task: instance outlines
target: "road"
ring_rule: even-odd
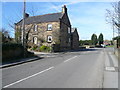
[[[103,87],[104,73],[105,57],[106,59],[105,52],[108,52],[109,50],[105,48],[96,48],[92,49],[89,49],[85,51],[79,51],[69,52],[62,54],[56,55],[58,56],[46,58],[31,62],[15,66],[7,68],[2,69],[2,82],[3,88],[101,88]]]

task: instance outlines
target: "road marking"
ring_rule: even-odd
[[[113,67],[106,67],[106,70],[109,71],[115,71],[115,68]]]
[[[77,57],[78,56],[75,56],[71,58],[64,61],[65,62],[67,62]]]
[[[55,67],[51,67],[42,71],[32,75],[22,79],[10,84],[3,87],[4,88],[6,88],[13,85],[21,82],[28,79],[38,75],[44,72],[54,68]]]

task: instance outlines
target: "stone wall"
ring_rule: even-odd
[[[55,41],[53,42],[58,43],[59,39],[58,41],[59,36],[60,24],[59,22],[47,22],[43,23],[38,23],[36,24],[37,26],[37,31],[33,30],[35,29],[35,24],[32,24],[24,26],[26,27],[26,35],[29,31],[28,37],[29,45],[33,45],[33,37],[37,37],[37,42],[38,40],[37,45],[38,46],[42,45],[46,45],[50,46],[51,44],[52,43],[47,43],[47,36],[50,35],[51,35],[53,40],[51,41]],[[48,24],[52,24],[52,30],[48,30]]]
[[[72,36],[72,49],[77,50],[79,49],[79,37],[77,33],[73,33]]]
[[[68,33],[68,27],[69,27],[71,31],[71,27],[69,19],[67,15],[68,14],[64,14],[64,15],[60,22],[60,34],[61,32],[60,39],[60,45],[61,51],[68,50],[72,49],[71,48],[71,34]],[[69,41],[69,39],[70,39],[70,40]]]

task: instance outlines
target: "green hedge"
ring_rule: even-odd
[[[22,45],[23,44],[10,43],[12,44],[8,43],[10,44],[2,44],[2,62],[12,62],[17,59],[22,58],[23,58],[23,55],[24,49]]]
[[[2,51],[7,50],[9,50],[19,48],[23,49],[23,48],[22,44],[10,43],[8,44],[2,44]]]

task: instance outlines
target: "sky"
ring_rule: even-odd
[[[104,39],[111,40],[113,36],[113,31],[111,25],[107,23],[106,22],[105,17],[106,19],[106,9],[112,9],[111,2],[27,2],[26,5],[26,12],[30,14],[30,16],[37,15],[41,15],[51,13],[61,12],[62,8],[60,8],[64,5],[66,5],[68,10],[68,14],[72,27],[76,27],[77,28],[80,39],[81,40],[90,40],[93,33],[99,36],[100,33],[103,33],[104,37]],[[2,23],[2,27],[7,29],[12,37],[14,37],[14,33],[13,29],[7,24],[13,23],[12,24],[17,22],[22,19],[23,2],[2,2],[2,15],[1,14],[0,17],[2,16]]]

